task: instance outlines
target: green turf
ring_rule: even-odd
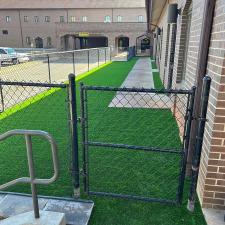
[[[176,195],[180,158],[178,154],[158,153],[151,153],[113,149],[91,147],[90,152],[90,188],[94,191],[113,191],[117,193],[133,194],[161,198],[174,199]],[[89,91],[88,96],[89,138],[93,141],[99,141],[170,148],[180,149],[181,145],[177,123],[174,119],[170,110],[118,108],[108,106],[112,99],[117,95],[113,92],[103,92]],[[12,129],[41,129],[52,133],[59,145],[60,169],[60,177],[57,182],[47,187],[40,186],[38,190],[40,194],[49,195],[72,196],[71,179],[69,168],[70,155],[67,118],[68,112],[65,101],[66,97],[66,90],[60,90],[40,100],[0,121],[0,133]],[[90,197],[94,200],[95,205],[90,224],[95,225],[146,225],[150,224],[159,225],[181,224],[188,225],[204,225],[205,222],[198,204],[194,214],[190,214],[186,209],[186,196],[182,207],[169,206],[153,203],[148,203],[99,197]],[[0,173],[1,183],[28,174],[25,149],[23,145],[25,140],[21,137],[16,137],[0,143],[1,154],[0,161]],[[128,62],[115,62],[82,79],[86,85],[97,85],[120,86],[137,60],[133,59]],[[34,137],[34,147],[36,168],[38,177],[50,177],[52,172],[51,161],[48,144]],[[19,185],[9,190],[21,192],[29,192],[29,185]],[[78,114],[80,114],[79,91],[77,91],[78,96]]]
[[[152,72],[153,76],[154,83],[154,87],[157,89],[164,89],[164,87],[160,77],[160,75],[158,71],[154,71],[156,72]],[[152,68],[153,69],[157,69],[157,65],[156,65],[155,61],[151,60]]]

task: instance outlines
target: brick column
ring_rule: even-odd
[[[222,24],[224,24],[225,18],[225,12],[221,8],[225,6],[224,1],[222,0],[217,0],[214,15],[214,20],[212,29],[210,47],[208,57],[207,74],[212,77],[212,82],[207,116],[208,120],[205,131],[202,153],[201,161],[198,184],[198,192],[200,201],[203,207],[210,208],[221,209],[225,210],[225,41],[224,43],[225,35]]]

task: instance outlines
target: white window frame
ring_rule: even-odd
[[[144,15],[138,15],[138,22],[143,22],[143,18],[144,20],[143,16]]]
[[[60,16],[60,23],[64,23],[65,21],[65,17],[64,16]]]
[[[117,18],[117,22],[122,22],[123,18],[121,15],[118,15]]]
[[[45,22],[49,23],[51,20],[50,16],[45,16]]]
[[[24,16],[24,22],[28,22],[29,18],[28,16]]]
[[[53,46],[52,45],[52,39],[49,35],[47,38],[47,47]]]
[[[76,22],[76,17],[74,16],[70,16],[70,22]]]
[[[107,23],[111,23],[111,17],[112,16],[106,15],[104,19],[104,22]]]
[[[31,45],[31,38],[32,37],[28,36],[27,35],[26,40],[27,45]]]
[[[11,22],[11,16],[6,16],[6,21],[7,23]]]
[[[34,22],[37,23],[39,22],[39,17],[38,16],[34,16]]]
[[[88,17],[86,16],[82,16],[82,22],[87,22],[88,21]]]

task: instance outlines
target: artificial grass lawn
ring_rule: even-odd
[[[90,152],[90,187],[92,191],[112,191],[119,193],[142,195],[149,197],[157,197],[174,199],[176,194],[180,159],[178,154],[158,153],[149,153],[138,151],[132,151],[91,147]],[[88,95],[89,129],[89,140],[118,143],[164,147],[172,147],[179,150],[181,145],[178,133],[178,127],[169,110],[147,109],[111,108],[107,107],[116,94],[112,92],[105,93],[90,91]],[[60,177],[57,182],[47,187],[40,186],[38,189],[40,194],[47,195],[72,196],[71,179],[69,168],[70,156],[67,117],[67,108],[65,103],[66,95],[66,90],[60,90],[21,110],[0,121],[0,133],[12,129],[40,129],[50,132],[55,138],[59,146],[60,168]],[[194,214],[190,214],[186,209],[186,200],[182,207],[168,206],[159,204],[98,197],[91,197],[96,204],[91,218],[90,225],[131,225],[135,224],[142,225],[152,224],[156,225],[183,224],[205,224],[199,205],[198,205]],[[0,161],[0,173],[1,183],[27,174],[27,164],[23,138],[15,137],[0,143],[1,154]],[[126,62],[115,62],[87,77],[81,81],[88,85],[120,86],[135,63],[136,59]],[[34,148],[37,173],[39,177],[48,177],[52,174],[51,158],[48,144],[34,137]],[[29,192],[29,185],[20,185],[10,189],[19,192]],[[79,112],[79,91],[78,96],[78,114]]]
[[[154,83],[155,89],[164,89],[163,83],[162,83],[159,72],[158,71],[154,71],[153,73],[152,71]],[[157,67],[155,61],[151,60],[152,68],[153,69],[157,69]]]

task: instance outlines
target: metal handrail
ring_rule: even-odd
[[[36,184],[40,184],[47,185],[52,183],[58,178],[59,174],[59,166],[57,150],[57,146],[55,141],[53,137],[48,133],[43,131],[37,130],[12,130],[0,135],[0,141],[4,140],[12,136],[23,135],[25,136],[27,152],[28,163],[29,169],[30,177],[23,177],[15,179],[4,184],[0,185],[0,190],[7,188],[13,185],[15,185],[19,183],[30,183],[31,185],[32,196],[33,202],[34,212],[35,218],[39,218],[40,217],[39,212],[38,199],[37,195]],[[35,173],[33,157],[32,144],[31,136],[37,136],[42,137],[48,141],[50,143],[51,147],[52,156],[53,162],[54,173],[52,177],[48,179],[41,179],[35,178]]]

